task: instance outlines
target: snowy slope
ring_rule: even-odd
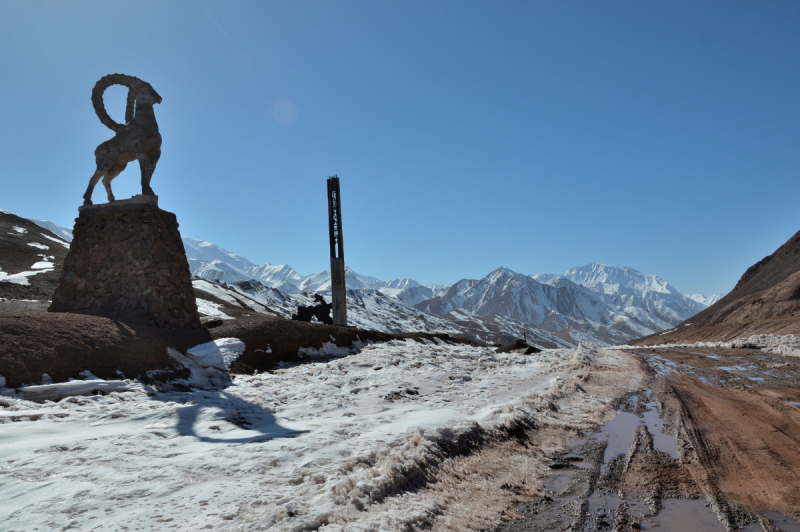
[[[70,244],[55,233],[33,222],[0,209],[0,299],[45,300],[50,299],[56,287]]]
[[[366,329],[391,333],[414,332],[443,333],[464,337],[472,337],[468,332],[446,319],[425,313],[373,289],[347,290],[347,303],[348,325]],[[297,292],[287,293],[273,287],[266,286],[256,281],[248,281],[229,283],[225,286],[206,280],[193,280],[194,287],[205,291],[231,304],[245,307],[257,313],[267,314],[261,305],[270,309],[287,318],[296,313],[298,304],[306,306],[315,304],[310,292],[306,293]],[[321,292],[329,303],[331,293]]]

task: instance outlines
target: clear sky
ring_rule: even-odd
[[[94,148],[113,134],[97,120],[90,101],[91,89],[101,76],[119,71],[149,81],[164,99],[155,109],[163,140],[163,154],[151,183],[163,208],[177,214],[183,235],[210,241],[259,263],[287,263],[304,275],[328,268],[326,177],[340,176],[346,263],[357,272],[385,279],[410,277],[427,284],[479,278],[501,265],[522,273],[559,273],[594,261],[660,275],[683,293],[729,291],[748,266],[770,254],[800,228],[800,1],[565,2],[373,1],[351,2],[59,1],[3,0],[0,9],[0,209],[71,226],[94,166]],[[140,193],[138,165],[134,163],[112,183],[118,199]],[[105,93],[111,117],[123,121],[125,88],[115,87]],[[95,203],[105,201],[102,184],[94,192]]]

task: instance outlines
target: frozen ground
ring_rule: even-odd
[[[162,392],[132,381],[116,381],[105,395],[73,396],[57,401],[34,402],[7,391],[0,398],[0,522],[3,530],[256,530],[399,530],[430,513],[423,496],[395,511],[369,512],[369,507],[403,491],[417,479],[421,467],[433,467],[477,431],[489,430],[528,415],[532,399],[558,387],[569,372],[582,365],[596,348],[548,351],[535,356],[494,353],[492,349],[408,340],[366,346],[354,355],[328,345],[326,353],[343,355],[329,362],[310,363],[253,376],[235,376],[231,385],[221,389],[194,389],[189,392]],[[209,361],[211,355],[201,349],[188,358]],[[229,353],[241,352],[242,344],[228,338]],[[211,365],[230,364],[230,357],[221,356]]]

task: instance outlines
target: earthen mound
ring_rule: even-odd
[[[116,379],[121,377],[146,379],[146,371],[171,368],[174,364],[167,355],[167,348],[171,347],[183,352],[188,348],[211,340],[211,336],[206,329],[164,329],[128,324],[108,318],[88,315],[34,311],[22,312],[0,312],[0,375],[6,378],[6,386],[12,387],[39,382],[45,372],[56,382],[66,381],[70,378],[82,379],[80,373],[87,370],[101,378]]]

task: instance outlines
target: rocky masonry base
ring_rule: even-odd
[[[160,327],[199,327],[200,323],[189,268],[175,215],[157,208],[156,198],[145,202],[138,196],[131,200],[81,208],[73,233],[74,238],[64,264],[64,268],[49,311],[89,314],[125,321],[133,321],[153,324]]]

